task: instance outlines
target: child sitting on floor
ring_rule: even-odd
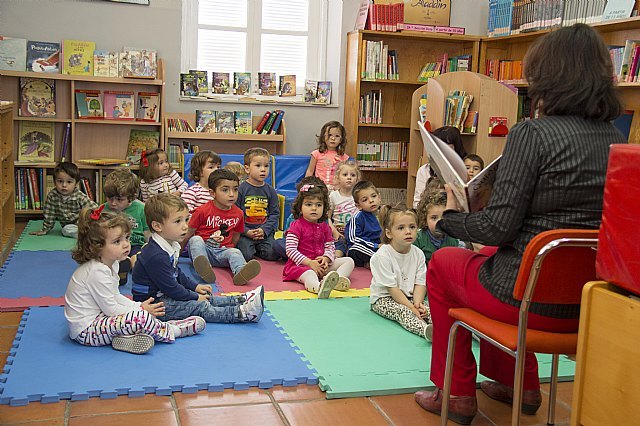
[[[371,259],[372,279],[370,289],[370,308],[379,315],[397,322],[407,330],[430,341],[432,328],[429,308],[425,305],[424,301],[426,294],[426,266],[423,253],[413,244],[417,231],[417,218],[414,211],[409,209],[392,208],[384,205],[380,212],[380,218],[384,232],[381,237],[383,243]]]
[[[328,298],[332,290],[347,291],[350,287],[349,277],[354,267],[353,259],[346,257],[335,259],[335,247],[330,227],[326,221],[328,213],[328,194],[325,185],[307,184],[301,186],[292,207],[293,214],[296,219],[287,232],[286,239],[286,252],[288,259],[283,270],[283,279],[289,281],[296,280],[304,284],[307,291],[317,294],[319,299]]]
[[[484,163],[483,159],[479,156],[475,154],[470,154],[466,156],[463,161],[467,170],[468,181],[470,180],[478,174],[484,169]]]
[[[39,236],[46,235],[54,226],[56,221],[60,221],[62,228],[62,235],[71,238],[76,238],[78,233],[77,221],[81,210],[86,207],[94,208],[98,205],[88,198],[87,195],[80,191],[77,185],[80,178],[80,173],[78,168],[74,163],[68,162],[59,162],[54,169],[54,180],[55,188],[48,193],[43,209],[44,219],[43,226],[41,230],[31,232],[30,234]]]
[[[382,231],[376,214],[380,205],[380,193],[373,183],[366,181],[360,181],[353,188],[353,198],[359,210],[356,214],[351,217],[345,228],[345,235],[348,247],[348,256],[354,259],[355,265],[360,267],[364,266],[368,268],[370,259],[377,250],[380,243],[380,236]]]
[[[340,163],[336,166],[335,185],[336,189],[330,192],[329,199],[330,207],[329,220],[336,247],[336,257],[342,257],[346,255],[347,251],[347,246],[344,234],[346,225],[354,214],[358,212],[352,193],[353,186],[360,180],[360,172],[356,163],[352,160],[348,160]]]
[[[208,201],[212,200],[208,186],[208,176],[214,171],[220,168],[221,163],[221,159],[219,155],[212,151],[200,151],[192,157],[190,164],[189,179],[196,182],[181,194],[182,199],[187,203],[189,213],[193,213],[195,209]]]
[[[422,250],[427,265],[435,251],[443,247],[458,247],[465,248],[466,244],[441,232],[436,226],[437,222],[441,219],[446,205],[446,193],[437,192],[427,193],[428,185],[418,206],[417,213],[419,230],[414,245]]]
[[[240,183],[244,182],[247,178],[248,176],[244,166],[240,163],[235,161],[229,161],[224,167],[225,170],[228,170],[232,172],[238,176]]]
[[[164,150],[160,149],[155,149],[150,151],[144,151],[141,156],[139,173],[141,180],[141,191],[142,201],[145,202],[150,197],[159,193],[168,193],[180,196],[186,190],[188,185],[171,166]]]
[[[190,317],[183,320],[163,322],[155,317],[164,315],[163,303],[155,303],[149,298],[141,302],[132,301],[119,293],[118,286],[118,263],[129,255],[130,246],[129,242],[130,224],[129,219],[123,214],[105,211],[102,206],[94,210],[86,208],[80,213],[78,224],[78,242],[72,256],[80,265],[73,274],[66,291],[64,312],[69,328],[69,337],[84,346],[102,346],[111,344],[114,349],[139,354],[145,353],[153,347],[155,341],[173,343],[176,338],[190,336],[203,331],[207,323],[200,317]]]
[[[179,259],[180,245],[187,233],[189,212],[186,203],[181,198],[168,194],[158,194],[147,201],[144,209],[147,220],[152,230],[151,240],[143,248],[133,269],[133,287],[132,292],[134,301],[142,301],[151,298],[164,304],[165,314],[161,319],[180,319],[192,315],[200,316],[208,322],[228,323],[241,322],[258,322],[262,314],[264,293],[262,286],[253,291],[237,296],[213,296],[211,287],[207,285],[197,284],[185,275],[177,265]]]

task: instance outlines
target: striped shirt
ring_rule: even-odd
[[[625,143],[625,139],[610,123],[585,119],[574,116],[549,116],[519,123],[511,129],[498,170],[489,204],[483,211],[467,214],[446,210],[437,227],[455,238],[499,247],[497,253],[486,261],[480,270],[478,278],[484,287],[495,297],[505,303],[519,307],[519,302],[513,299],[513,290],[522,256],[527,245],[534,236],[543,231],[562,228],[595,229],[600,226],[604,186],[610,144]],[[578,318],[579,305],[562,305],[532,304],[530,312],[555,318]]]
[[[56,221],[59,221],[63,227],[69,224],[76,224],[81,210],[86,207],[94,208],[98,205],[87,197],[88,196],[77,188],[70,195],[64,196],[54,189],[49,192],[47,196],[43,211],[44,219],[42,230],[48,232],[52,229]]]
[[[195,209],[209,201],[213,200],[208,188],[205,188],[197,182],[181,193],[181,197],[186,203],[188,207],[189,213],[192,213]]]
[[[174,169],[168,175],[162,176],[148,183],[141,179],[140,187],[142,196],[142,201],[144,202],[152,196],[162,192],[170,193],[178,191],[184,192],[187,189],[188,185],[179,175]]]

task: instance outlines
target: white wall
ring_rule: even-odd
[[[179,85],[182,9],[181,0],[151,0],[149,7],[98,0],[0,0],[0,35],[18,37],[41,41],[56,41],[64,39],[95,40],[97,49],[118,51],[124,46],[154,48],[165,62],[165,77],[166,81],[164,110],[171,112],[192,112],[196,109],[207,109],[229,110],[236,109],[251,110],[255,116],[274,108],[274,104],[256,105],[178,101]],[[339,108],[308,107],[285,105],[287,129],[287,153],[292,154],[307,154],[315,148],[315,135],[326,121],[343,119],[344,86],[340,82],[345,74],[346,36],[353,28],[360,0],[329,0],[330,16],[334,17],[329,23],[327,79],[335,82],[332,102],[340,104]],[[451,25],[467,27],[467,34],[486,34],[488,2],[484,0],[453,0]]]

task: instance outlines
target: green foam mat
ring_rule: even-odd
[[[67,251],[73,249],[76,244],[76,239],[72,238],[64,237],[61,232],[61,226],[57,222],[54,227],[47,235],[41,236],[30,235],[30,232],[42,229],[43,220],[31,220],[27,225],[22,234],[14,246],[14,250],[19,251]]]
[[[339,398],[407,393],[434,387],[429,378],[431,344],[423,339],[404,330],[399,324],[381,317],[369,310],[369,298],[341,298],[337,299],[282,300],[270,301],[267,305],[270,314],[288,335],[299,352],[318,371],[321,388],[326,391],[327,398]],[[559,377],[563,380],[572,380],[575,366],[567,357],[561,357]],[[551,355],[538,355],[540,376],[548,380],[551,364]],[[479,345],[474,341],[474,353],[478,359]],[[478,374],[478,382],[487,379]]]

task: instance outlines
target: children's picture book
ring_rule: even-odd
[[[206,133],[217,133],[216,115],[216,111],[208,110],[196,110],[196,131]]]
[[[20,77],[19,81],[20,85],[19,90],[20,104],[19,115],[25,117],[56,117],[56,99],[55,80],[51,79],[40,79],[24,77]]]
[[[110,57],[111,53],[107,51],[102,51],[96,50],[93,55],[94,57],[93,62],[94,60],[94,76],[106,77],[110,77]]]
[[[489,136],[506,136],[508,133],[508,117],[497,117],[492,116],[489,120],[489,130],[488,132]]]
[[[296,75],[284,75],[279,77],[279,96],[296,96]]]
[[[122,78],[144,78],[155,79],[157,75],[157,51],[153,49],[124,47],[123,50],[123,54],[119,56],[121,70],[122,70]]]
[[[191,73],[180,73],[181,92],[180,92],[181,96],[198,96],[197,76]]]
[[[117,52],[110,52],[109,57],[109,77],[119,77],[120,68],[119,65],[119,53]]]
[[[251,92],[251,72],[234,72],[234,94],[239,95],[249,95]]]
[[[318,86],[317,93],[315,101],[316,103],[325,104],[331,104],[331,99],[332,85],[331,81],[319,81]]]
[[[0,69],[18,71],[26,71],[26,59],[27,39],[4,37],[0,36]]]
[[[20,121],[19,132],[18,162],[54,163],[54,135],[55,123],[48,122]]]
[[[317,94],[318,86],[318,81],[314,80],[305,80],[304,97],[304,101],[307,102],[315,102]]]
[[[252,134],[252,111],[235,111],[235,134]]]
[[[478,116],[478,111],[468,111],[467,116],[463,124],[462,133],[473,134],[477,132]]]
[[[105,91],[103,97],[104,119],[109,120],[134,120],[134,92],[122,91]]]
[[[47,73],[60,73],[60,43],[50,42],[28,41],[27,44],[27,71]]]
[[[207,94],[209,90],[208,87],[208,72],[206,71],[193,70],[189,70],[189,73],[194,74],[196,77],[197,82],[198,94]]]
[[[212,92],[215,94],[230,94],[230,80],[229,73],[221,72],[213,72],[212,77]]]
[[[126,160],[122,159],[110,158],[94,158],[90,159],[80,159],[75,161],[82,164],[100,166],[129,166],[130,162]]]
[[[224,133],[231,134],[235,133],[234,112],[232,111],[218,111],[216,115],[217,131],[219,133]]]
[[[160,137],[160,131],[154,131],[131,129],[130,132],[126,158],[126,160],[132,163],[139,163],[142,152],[145,151],[155,149],[159,147]]]
[[[159,122],[160,98],[158,92],[138,92],[138,100],[136,114],[136,120],[138,121]]]
[[[277,96],[277,91],[276,74],[269,72],[258,72],[259,84],[259,94],[265,96]]]
[[[63,61],[62,68],[62,74],[79,75],[93,75],[93,56],[95,48],[95,42],[75,40],[64,40],[62,44]]]
[[[481,210],[487,205],[489,200],[501,156],[497,158],[472,179],[467,182],[467,171],[463,161],[456,152],[441,140],[427,131],[422,123],[418,122],[424,148],[429,158],[429,164],[436,174],[444,183],[449,184],[458,202],[463,208],[465,212],[473,212]]]
[[[264,127],[272,114],[271,111],[267,111],[261,119],[256,127],[253,131],[253,134],[261,134]]]
[[[282,110],[278,110],[273,113],[277,112],[277,115],[273,122],[273,124],[270,129],[269,134],[277,134],[281,126],[283,117],[286,111]]]
[[[103,105],[102,96],[99,90],[86,90],[86,102],[89,113],[89,118],[96,119],[102,119],[104,110],[103,109]]]

